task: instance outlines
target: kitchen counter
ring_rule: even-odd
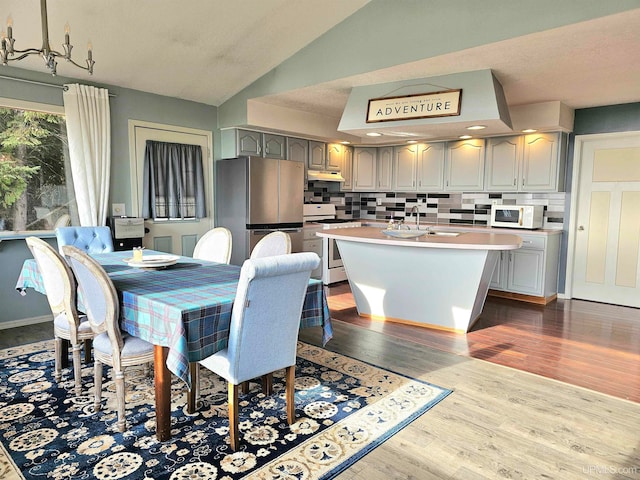
[[[343,261],[359,314],[378,320],[391,321],[466,333],[481,314],[493,272],[501,251],[517,249],[521,246],[522,239],[511,232],[505,233],[463,232],[456,236],[427,235],[408,239],[389,237],[383,233],[383,229],[372,227],[361,227],[318,231],[317,236],[335,239]]]

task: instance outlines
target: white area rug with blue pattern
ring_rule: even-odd
[[[193,415],[186,414],[186,386],[177,379],[172,385],[172,439],[164,443],[156,440],[153,379],[140,368],[130,368],[125,372],[127,395],[126,399],[127,431],[120,434],[115,427],[115,385],[110,379],[110,367],[104,367],[103,408],[96,414],[93,407],[93,369],[91,364],[83,367],[83,396],[74,396],[72,368],[66,369],[59,385],[53,378],[53,341],[47,341],[0,351],[0,479],[76,479],[91,480],[138,479],[171,480],[184,479],[229,480],[241,478],[277,479],[331,479],[450,394],[450,390],[413,379],[304,343],[299,343],[296,373],[296,422],[290,426],[286,422],[283,370],[274,376],[274,396],[264,396],[259,385],[253,383],[250,393],[241,396],[240,427],[240,451],[234,452],[229,448],[226,382],[205,369],[201,369],[199,410]]]

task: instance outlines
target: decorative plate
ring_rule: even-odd
[[[144,255],[142,261],[134,261],[133,258],[124,258],[123,261],[132,267],[141,268],[157,268],[166,267],[175,264],[178,260],[180,256],[172,255]]]

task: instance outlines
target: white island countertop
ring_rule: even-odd
[[[316,235],[335,240],[342,259],[359,314],[376,320],[397,322],[467,333],[481,313],[496,263],[501,251],[519,249],[522,243],[522,238],[513,233],[449,232],[442,231],[442,235],[426,234],[413,238],[398,238],[390,236],[382,229],[374,227],[358,227],[320,230]],[[395,230],[396,234],[412,235],[412,230]]]
[[[329,229],[318,231],[317,236],[357,242],[410,247],[428,248],[495,250],[508,250],[521,248],[522,240],[518,235],[511,233],[460,232],[457,236],[447,236],[450,232],[442,230],[446,235],[438,236],[439,229],[432,229],[436,234],[427,234],[427,227],[419,229],[425,231],[425,235],[414,238],[399,238],[388,236],[383,233],[384,229],[373,227],[356,227],[350,228]],[[402,233],[403,229],[398,231]]]

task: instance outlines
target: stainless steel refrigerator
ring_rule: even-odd
[[[250,156],[233,158],[216,161],[216,201],[217,225],[226,227],[232,231],[233,241],[231,263],[240,265],[248,258],[254,246],[264,235],[277,230],[286,231],[291,236],[292,252],[302,252],[303,242],[304,163],[299,162]]]

